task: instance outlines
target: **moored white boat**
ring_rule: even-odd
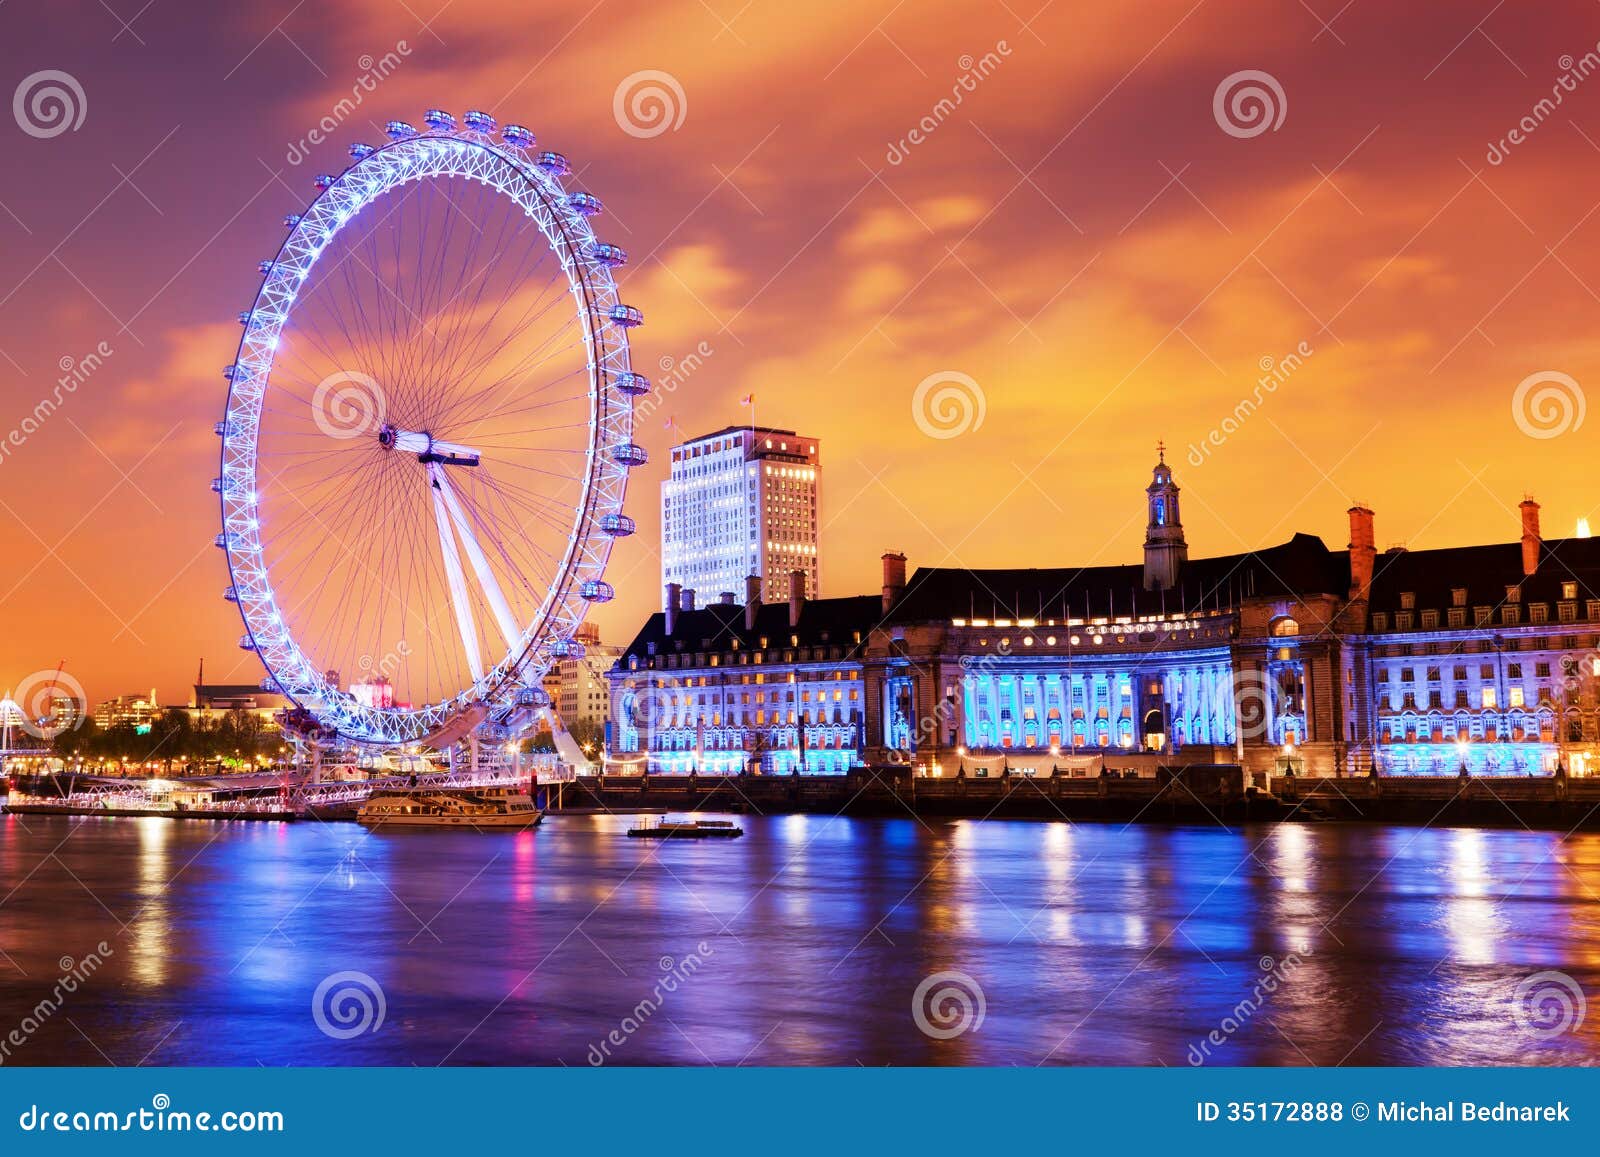
[[[526,792],[519,787],[480,787],[476,788],[437,788],[389,789],[376,792],[360,807],[356,819],[364,825],[375,828],[443,827],[481,828],[526,828],[539,824],[544,816]]]

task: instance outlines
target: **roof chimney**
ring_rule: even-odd
[[[882,600],[883,611],[886,615],[903,594],[906,586],[906,556],[899,552],[888,552],[881,556],[883,577]]]
[[[799,569],[790,571],[789,580],[789,624],[791,628],[797,627],[805,599],[805,571]]]
[[[728,591],[720,592],[718,602],[722,605],[736,605],[736,597],[734,592]]]
[[[691,588],[682,590],[680,606],[681,611],[686,612],[691,612],[695,610],[695,591]]]
[[[1541,544],[1539,512],[1541,507],[1529,494],[1520,504],[1522,527],[1522,564],[1524,576],[1534,574],[1538,566]]]
[[[1348,510],[1350,529],[1349,556],[1351,576],[1349,598],[1353,600],[1365,600],[1369,598],[1376,556],[1373,511],[1358,503]]]
[[[762,602],[761,587],[761,578],[756,575],[750,575],[746,577],[745,614],[744,618],[746,631],[754,631],[756,618]]]
[[[674,582],[666,584],[666,594],[664,604],[666,634],[670,636],[674,633],[680,603],[682,588],[681,584]]]

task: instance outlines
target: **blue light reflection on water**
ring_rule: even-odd
[[[614,1031],[605,1058],[623,1064],[1191,1064],[1198,1042],[1209,1064],[1576,1064],[1598,1051],[1594,1022],[1545,1040],[1517,1025],[1511,996],[1521,978],[1555,969],[1600,994],[1600,836],[1325,824],[1237,828],[741,816],[743,840],[665,844],[625,839],[625,817],[555,817],[531,833],[370,833],[354,826],[5,817],[0,829],[0,1033],[25,1019],[63,967],[108,943],[104,967],[6,1063],[297,1064],[588,1064]],[[954,969],[971,976],[984,992],[983,1025],[949,1040],[930,1039],[912,1019],[912,993],[926,976]],[[384,991],[383,1026],[345,1041],[324,1035],[312,1014],[312,993],[336,972],[367,973]]]

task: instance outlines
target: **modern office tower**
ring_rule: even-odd
[[[750,426],[727,428],[684,442],[672,449],[669,478],[662,484],[663,582],[707,604],[728,595],[743,598],[747,576],[760,576],[763,599],[776,602],[788,599],[791,572],[803,572],[805,598],[818,597],[818,524],[819,442],[790,430]]]

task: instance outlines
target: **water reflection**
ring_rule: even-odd
[[[350,825],[286,825],[0,817],[0,1026],[19,1021],[55,979],[59,960],[106,940],[113,954],[64,1019],[48,1024],[16,1059],[25,1063],[355,1064],[707,1064],[1546,1064],[1583,1062],[1596,1048],[1595,1020],[1546,1039],[1520,1029],[1512,1001],[1519,980],[1543,969],[1565,972],[1589,993],[1600,985],[1600,837],[1505,831],[1439,830],[1327,824],[1225,829],[743,816],[744,840],[666,845],[626,839],[623,817],[555,817],[534,833],[370,833]],[[311,1013],[311,995],[326,976],[359,970],[381,984],[389,1010],[382,1030],[341,1041],[323,1034]],[[911,1001],[919,983],[935,973],[959,973],[981,988],[986,1016],[978,1029],[939,1040],[918,1028]]]

